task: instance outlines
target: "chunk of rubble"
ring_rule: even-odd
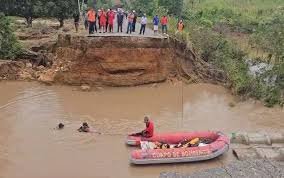
[[[91,87],[88,85],[81,85],[81,88],[80,86],[81,91],[87,92],[91,91]]]

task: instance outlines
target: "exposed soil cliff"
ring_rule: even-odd
[[[121,86],[132,86],[160,82],[162,82],[170,78],[181,76],[187,79],[191,82],[206,81],[224,81],[223,75],[209,66],[206,62],[198,60],[191,49],[182,43],[175,40],[154,38],[126,37],[111,36],[107,37],[91,37],[64,35],[59,35],[56,47],[54,51],[56,59],[52,68],[41,75],[40,80],[44,82],[51,82],[75,85],[87,84],[92,85]]]
[[[190,82],[199,82],[220,83],[226,83],[227,79],[226,76],[223,71],[219,70],[215,67],[197,57],[194,51],[190,45],[173,38],[170,41],[171,46],[174,51],[174,57],[173,61],[175,62],[176,66],[175,66],[178,72],[179,76],[181,76],[186,79]]]
[[[94,85],[121,86],[131,86],[152,83],[165,81],[168,77],[176,74],[176,69],[173,61],[174,55],[172,49],[166,39],[145,38],[133,37],[88,37],[64,35],[60,35],[58,39],[57,46],[55,50],[56,59],[52,68],[46,72],[47,76],[43,74],[40,79],[50,81],[75,85],[85,84]]]

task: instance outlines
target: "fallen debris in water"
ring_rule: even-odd
[[[80,87],[82,91],[87,92],[91,91],[91,87],[88,85],[83,85]]]

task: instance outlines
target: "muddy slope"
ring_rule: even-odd
[[[56,59],[52,68],[40,77],[40,80],[44,82],[51,82],[75,85],[87,84],[92,85],[115,86],[132,86],[153,83],[162,82],[174,77],[181,77],[185,78],[190,82],[196,82],[203,81],[214,82],[219,81],[223,82],[225,78],[223,74],[214,70],[206,63],[197,59],[193,51],[185,45],[175,40],[154,38],[128,37],[119,37],[115,36],[101,37],[92,37],[63,35],[59,35],[57,43],[54,52]]]

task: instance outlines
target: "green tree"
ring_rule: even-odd
[[[47,1],[45,6],[47,10],[47,12],[46,16],[50,17],[54,17],[57,18],[60,23],[60,27],[63,27],[64,25],[64,20],[73,16],[73,14],[78,12],[78,7],[77,0],[50,0],[48,1]]]
[[[106,9],[111,8],[114,6],[114,1],[112,0],[91,0],[93,1],[88,1],[88,5],[91,7],[94,7],[96,9],[102,8]]]
[[[181,15],[181,14],[183,7],[183,0],[174,0],[176,1],[170,0],[158,0],[158,5],[163,7],[169,11],[167,12],[171,15],[177,16],[180,17]]]
[[[3,2],[1,2],[0,10],[6,14],[6,15],[10,15],[24,17],[26,20],[28,28],[29,27],[33,26],[32,25],[33,18],[38,17],[44,15],[42,14],[44,7],[44,0],[3,0]]]
[[[138,14],[145,13],[150,16],[155,14],[153,13],[155,13],[158,6],[158,0],[142,0],[144,1],[138,0],[121,0],[121,2],[124,8],[130,10],[130,11],[135,10]]]
[[[10,20],[1,13],[0,14],[0,58],[3,59],[13,59],[21,52],[21,48],[16,38],[13,33],[13,31],[10,25]]]

